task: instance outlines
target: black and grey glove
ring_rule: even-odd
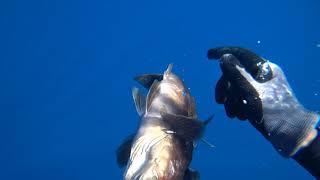
[[[305,109],[298,101],[289,85],[283,72],[280,67],[258,56],[247,49],[236,47],[222,47],[208,50],[208,59],[220,59],[220,64],[223,74],[216,86],[215,96],[217,103],[224,104],[227,115],[232,118],[236,117],[242,120],[248,119],[253,126],[262,133],[265,138],[269,140],[278,152],[285,157],[290,157],[294,155],[301,149],[309,144],[317,135],[316,127],[319,121],[319,114]]]

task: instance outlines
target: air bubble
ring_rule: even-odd
[[[243,104],[247,104],[247,101],[245,100],[243,100]]]

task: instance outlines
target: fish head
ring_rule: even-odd
[[[191,117],[195,117],[196,113],[195,108],[193,97],[190,95],[190,91],[189,90],[179,76],[172,72],[172,64],[170,64],[165,72],[164,71],[163,78],[159,83],[157,89],[157,93],[154,98],[154,100],[152,103],[153,108],[159,110],[159,107],[162,111],[164,110],[169,113],[186,116]]]

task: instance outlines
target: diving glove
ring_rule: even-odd
[[[215,98],[218,104],[224,104],[226,112],[228,117],[232,118],[236,117],[241,120],[248,120],[256,129],[260,131],[265,138],[269,140],[276,150],[284,157],[291,157],[299,151],[310,144],[317,135],[316,127],[319,121],[319,115],[315,112],[306,109],[298,101],[289,85],[283,72],[279,66],[264,59],[247,49],[236,47],[221,47],[208,50],[208,59],[220,59],[220,66],[223,73],[216,86],[215,93]]]

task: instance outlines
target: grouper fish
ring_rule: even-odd
[[[212,116],[205,121],[198,120],[195,108],[195,102],[188,89],[179,77],[172,72],[172,64],[170,64],[164,74],[149,74],[136,77],[135,79],[148,90],[147,98],[136,86],[131,90],[137,111],[141,118],[140,125],[137,132],[125,139],[116,151],[118,167],[126,167],[123,177],[126,180],[198,180],[200,176],[198,171],[192,170],[189,167],[192,157],[194,146],[197,139],[202,138],[203,132],[206,125],[212,118]]]

